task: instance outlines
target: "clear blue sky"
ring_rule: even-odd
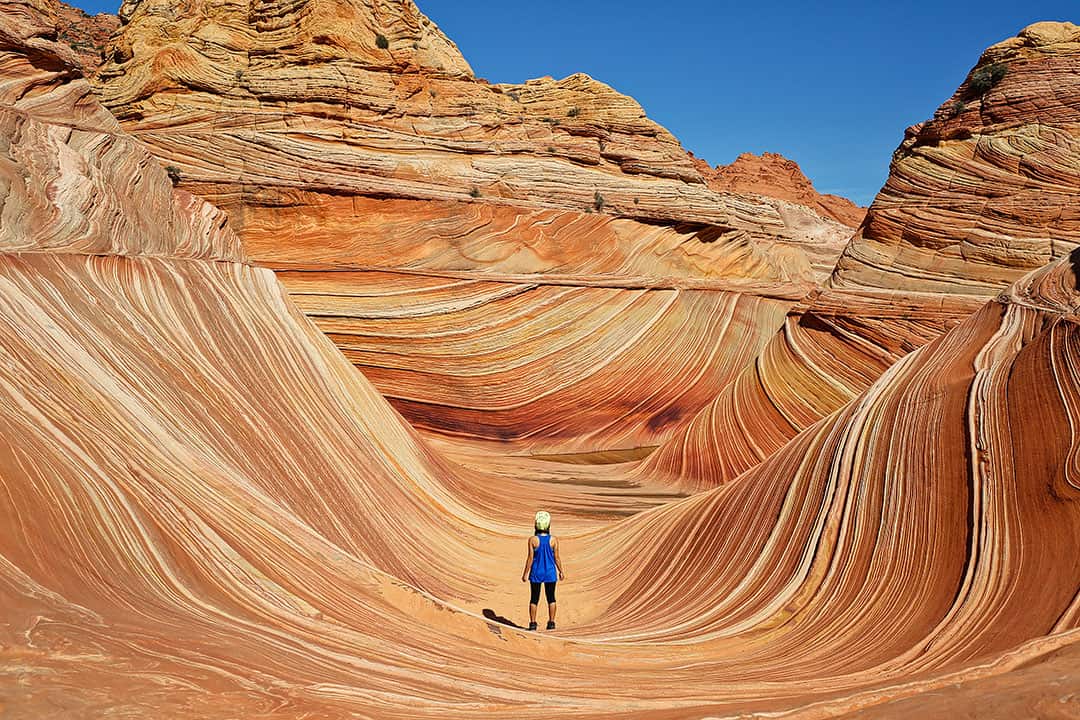
[[[890,156],[902,138],[904,128],[926,118],[952,93],[985,48],[1038,20],[1080,20],[1077,0],[983,0],[979,2],[863,0],[748,0],[683,0],[677,3],[640,0],[549,0],[545,1],[417,0],[421,8],[456,42],[478,75],[494,82],[518,82],[545,75],[560,77],[582,71],[638,99],[650,116],[673,132],[687,148],[713,164],[730,162],[741,152],[777,151],[798,161],[820,191],[842,194],[866,205],[886,178]],[[118,1],[76,0],[76,4],[91,12],[117,10]]]

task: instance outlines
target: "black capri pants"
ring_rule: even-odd
[[[537,604],[539,600],[541,585],[544,585],[547,603],[556,603],[556,598],[555,592],[556,588],[556,582],[546,582],[542,583],[536,582],[530,582],[530,604]]]

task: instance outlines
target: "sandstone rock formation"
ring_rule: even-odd
[[[788,308],[830,272],[851,230],[793,202],[710,191],[688,153],[634,101],[583,75],[496,86],[475,79],[458,49],[411,4],[339,0],[221,5],[144,0],[123,5],[123,31],[114,39],[96,85],[104,102],[187,188],[226,210],[252,259],[277,271],[298,302],[409,420],[424,428],[459,437],[515,442],[534,452],[594,452],[656,445],[715,396],[775,331]],[[657,372],[643,369],[660,354],[671,357]]]
[[[27,2],[8,3],[0,21],[0,497],[0,699],[12,717],[257,718],[502,718],[533,713],[570,718],[823,717],[928,708],[967,713],[978,695],[996,693],[1017,707],[1066,709],[1078,683],[1074,659],[1080,638],[1080,555],[1068,551],[1080,537],[1080,273],[1080,255],[1062,259],[1023,277],[945,335],[902,358],[855,399],[816,423],[737,482],[613,523],[660,487],[635,488],[617,468],[576,486],[557,471],[515,478],[450,462],[409,426],[291,301],[271,270],[250,265],[220,212],[184,191],[95,103],[69,52],[48,38],[52,25]],[[553,633],[526,633],[499,619],[519,604],[523,522],[542,499],[554,506],[571,580],[560,589],[565,626]],[[537,674],[536,656],[557,659]]]
[[[636,592],[623,593],[603,616],[604,628],[634,626],[633,638],[648,640],[652,583],[688,601],[678,610],[657,611],[656,631],[670,641],[673,624],[683,638],[699,638],[714,631],[737,645],[743,631],[770,629],[736,657],[747,665],[762,657],[815,656],[813,637],[845,646],[845,671],[858,672],[861,652],[869,669],[888,658],[924,669],[954,652],[971,659],[985,652],[1003,652],[1033,636],[1068,630],[1080,621],[1080,558],[1071,557],[1051,571],[1059,544],[1080,530],[1080,488],[1072,458],[1075,448],[1077,314],[1080,309],[1080,253],[1027,276],[942,337],[899,360],[853,401],[814,425],[733,484],[635,518],[596,538],[599,554],[614,568],[634,565]],[[683,575],[659,575],[670,547],[693,548],[703,565]],[[628,559],[642,549],[619,535],[634,528],[657,543],[655,557]],[[883,622],[871,635],[853,629],[880,604]],[[708,521],[689,535],[675,518],[685,512]],[[1032,601],[1038,595],[1055,608],[1043,615]],[[1007,555],[1016,562],[1004,577],[1000,563]],[[1006,625],[985,622],[988,616],[1015,618]],[[836,622],[829,605],[852,624]],[[1039,576],[1050,583],[1042,597]],[[753,514],[756,525],[740,524]]]
[[[74,50],[85,74],[92,75],[103,62],[105,46],[112,35],[119,27],[119,18],[115,15],[104,13],[90,15],[81,9],[73,7],[59,0],[50,0],[51,6],[55,19],[58,40]]]
[[[942,293],[993,294],[1019,275],[1066,253],[1080,241],[1080,218],[1074,202],[1080,182],[1076,160],[1080,138],[1080,76],[1076,73],[1080,27],[1067,23],[1039,23],[987,50],[962,86],[926,123],[910,129],[903,144],[896,151],[889,179],[870,210],[864,226],[845,251],[832,278],[833,287],[911,289]]]
[[[709,191],[696,167],[674,137],[647,118],[637,102],[584,75],[495,86],[476,80],[455,46],[409,2],[385,4],[346,0],[307,0],[286,5],[250,1],[232,6],[212,6],[202,1],[180,9],[162,0],[137,0],[122,6],[123,31],[113,42],[98,85],[104,102],[124,124],[163,158],[174,161],[188,184],[204,185],[227,206],[238,200],[255,213],[260,206],[308,204],[302,194],[417,198],[468,202],[477,199],[520,207],[589,211],[669,223],[695,222],[722,227],[724,234],[771,241],[808,242],[806,234],[786,220],[773,205],[746,198],[728,197]],[[203,139],[201,155],[178,150],[196,135]],[[258,164],[249,155],[253,142],[261,148]],[[834,228],[822,223],[818,232],[829,237]],[[227,119],[211,116],[227,106]]]
[[[784,447],[794,436],[864,392],[883,372],[913,350],[934,339],[976,310],[981,302],[975,298],[879,292],[842,292],[829,290],[816,295],[810,307],[797,308],[756,358],[699,413],[634,472],[644,477],[663,477],[691,492],[730,482]]]
[[[954,97],[943,104],[931,121],[910,131],[895,155],[889,179],[869,211],[865,223],[847,247],[825,289],[793,312],[785,327],[747,369],[639,471],[646,476],[664,475],[689,490],[723,484],[762,461],[803,429],[856,396],[903,355],[952,326],[982,302],[1031,269],[1067,253],[1080,242],[1075,200],[1080,184],[1080,128],[1072,99],[1079,91],[1077,68],[1080,64],[1079,28],[1069,23],[1039,23],[987,51]]]
[[[184,191],[176,199],[164,171],[136,141],[124,135],[115,119],[97,103],[88,83],[82,79],[77,56],[67,46],[53,42],[55,17],[27,3],[11,3],[0,16],[0,98],[3,108],[7,176],[24,175],[20,181],[5,183],[0,248],[3,252],[46,252],[55,254],[168,256],[212,260],[238,260],[243,256],[239,241],[227,227],[225,214]],[[127,195],[140,197],[147,212],[129,212]]]
[[[698,167],[709,186],[718,191],[742,194],[756,194],[788,201],[811,208],[824,217],[831,218],[854,229],[860,225],[866,214],[866,210],[847,199],[836,195],[818,193],[796,162],[776,153],[766,152],[759,156],[749,153],[742,153],[730,164],[711,168],[703,161],[698,160]]]

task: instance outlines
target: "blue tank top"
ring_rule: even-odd
[[[554,552],[550,544],[551,538],[549,534],[538,534],[539,546],[535,548],[529,578],[530,582],[557,582],[557,571],[554,556]]]

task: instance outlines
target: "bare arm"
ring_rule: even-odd
[[[532,542],[532,538],[530,538],[528,542],[528,551],[522,575],[522,582],[527,582],[534,556],[534,548]]]
[[[559,552],[559,548],[560,544],[557,539],[552,540],[552,545],[555,562],[558,573],[558,577],[560,581],[565,580],[565,575]]]

